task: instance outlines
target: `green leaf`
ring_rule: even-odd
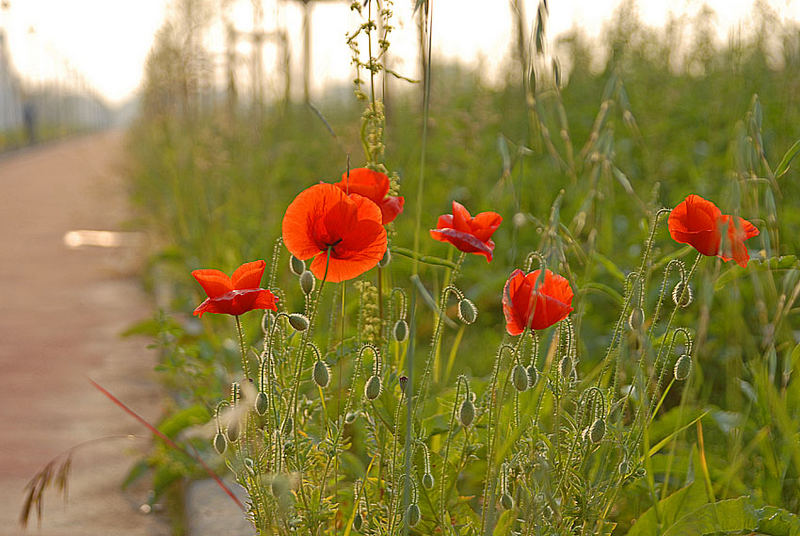
[[[625,274],[607,257],[598,252],[595,251],[592,256],[595,259],[601,263],[606,269],[610,274],[621,281],[625,281]]]
[[[496,525],[492,533],[495,536],[506,536],[512,533],[511,531],[515,517],[514,514],[514,509],[504,511],[500,516]]]
[[[158,429],[166,436],[174,439],[177,434],[188,427],[203,424],[207,422],[211,419],[211,415],[207,408],[203,405],[198,404],[182,410],[168,417],[159,425]]]
[[[636,522],[628,533],[628,536],[660,536],[663,532],[662,527],[671,527],[677,519],[687,512],[692,512],[707,502],[707,496],[702,482],[695,482],[681,489],[659,502],[658,507],[661,519],[661,524],[655,506],[647,510]],[[698,533],[686,533],[690,534],[700,534]]]
[[[800,139],[798,139],[789,149],[784,155],[781,161],[778,165],[774,173],[775,177],[778,178],[785,174],[789,169],[790,165],[792,161],[800,152]]]
[[[758,515],[749,498],[744,496],[737,499],[724,500],[705,505],[698,509],[685,515],[676,523],[663,532],[663,536],[673,536],[694,534],[701,535],[712,533],[738,533],[749,530],[755,530],[758,525]]]

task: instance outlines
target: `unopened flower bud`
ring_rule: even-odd
[[[618,471],[621,476],[626,476],[630,473],[631,469],[631,467],[629,463],[625,460],[624,460],[619,464],[618,469]]]
[[[213,445],[218,454],[222,455],[225,451],[227,446],[227,442],[224,435],[218,431],[213,440]]]
[[[393,329],[393,333],[394,339],[398,342],[403,342],[407,339],[408,335],[409,328],[407,322],[403,319],[399,319],[395,324]]]
[[[467,398],[461,404],[459,410],[459,420],[463,427],[467,428],[471,425],[474,419],[475,415],[475,408],[474,404],[471,400]]]
[[[690,374],[692,365],[692,361],[690,356],[686,354],[682,354],[678,359],[675,364],[674,369],[674,376],[676,380],[681,381],[686,380]]]
[[[420,509],[416,503],[411,503],[406,512],[406,520],[409,527],[413,527],[420,521],[421,515]]]
[[[599,443],[603,438],[605,434],[606,427],[603,418],[597,418],[593,423],[589,429],[589,438],[592,443]]]
[[[293,255],[290,255],[290,269],[293,274],[300,276],[305,270],[305,261],[301,260]]]
[[[308,319],[305,315],[298,313],[293,313],[288,316],[289,324],[297,331],[304,331],[309,328],[309,323]]]
[[[256,412],[260,415],[264,415],[268,408],[268,398],[265,392],[259,392],[256,397],[254,405]]]
[[[277,474],[273,476],[271,484],[271,490],[274,497],[279,498],[284,496],[289,493],[290,485],[289,480],[287,476],[283,474]]]
[[[514,500],[512,496],[508,493],[507,492],[502,494],[501,499],[501,504],[504,509],[509,510],[513,508],[514,506]]]
[[[458,306],[458,314],[459,318],[462,322],[466,324],[470,324],[474,323],[477,318],[478,312],[476,307],[472,301],[465,298],[460,300]]]
[[[512,382],[514,386],[519,392],[523,392],[527,390],[529,386],[529,380],[528,373],[524,366],[520,364],[514,366],[512,373]]]
[[[408,377],[406,376],[400,376],[399,380],[399,384],[402,392],[405,393],[407,384],[408,382]]]
[[[358,416],[358,412],[348,412],[345,416],[345,423],[347,424],[351,424],[356,420]]]
[[[424,488],[429,490],[433,488],[434,484],[434,479],[433,475],[429,473],[425,473],[422,478],[422,484]]]
[[[357,512],[352,525],[354,530],[358,532],[361,530],[363,523],[363,518],[360,512]]]
[[[364,393],[365,391],[365,397],[369,400],[373,400],[377,399],[380,395],[382,390],[382,383],[380,377],[376,375],[372,375],[368,380],[365,386]]]
[[[226,430],[226,434],[228,442],[234,443],[238,440],[239,436],[239,423],[236,421],[232,421],[228,426]]]
[[[244,459],[244,464],[246,468],[251,475],[255,475],[255,468],[253,460],[248,457]]]
[[[391,261],[391,253],[389,249],[387,248],[382,257],[378,263],[379,268],[385,268]]]
[[[693,300],[693,294],[691,285],[685,284],[682,280],[675,285],[672,294],[673,301],[677,307],[686,308]]]
[[[311,294],[315,287],[315,279],[312,273],[306,270],[299,275],[299,281],[302,292],[306,295]]]
[[[528,377],[529,386],[534,387],[538,381],[539,375],[538,371],[534,365],[529,365],[526,370]]]
[[[639,330],[644,322],[644,310],[640,307],[634,307],[631,312],[628,320],[629,326],[631,330]]]
[[[324,389],[329,385],[330,379],[330,372],[327,364],[323,360],[319,360],[315,362],[313,370],[313,379],[316,384],[320,387]]]
[[[289,415],[284,422],[282,429],[282,433],[285,437],[292,433],[293,429],[293,418]]]

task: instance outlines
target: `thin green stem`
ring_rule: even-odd
[[[244,338],[243,330],[241,324],[239,315],[234,315],[240,346],[242,363],[242,367],[246,380],[251,380],[250,376],[249,367],[245,345]]]

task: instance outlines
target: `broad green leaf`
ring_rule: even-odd
[[[207,408],[203,405],[198,404],[187,408],[171,415],[161,422],[158,429],[167,436],[174,439],[177,434],[188,427],[203,424],[207,422],[211,419],[211,415]]]
[[[789,149],[784,155],[781,161],[776,168],[774,173],[776,178],[778,178],[785,174],[789,169],[790,165],[792,161],[800,152],[800,139],[798,139]]]
[[[736,499],[725,500],[703,506],[686,514],[675,523],[668,527],[662,534],[666,536],[703,535],[714,533],[733,533],[738,534],[744,531],[755,530],[758,525],[758,513],[747,496]]]
[[[663,528],[670,527],[682,516],[687,512],[692,512],[707,502],[707,496],[702,482],[695,482],[677,491],[659,502],[660,523],[655,507],[648,509],[635,523],[627,536],[660,536],[663,532]]]

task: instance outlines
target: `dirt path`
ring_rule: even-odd
[[[130,454],[146,447],[147,432],[88,384],[91,377],[152,421],[159,416],[159,394],[152,370],[155,359],[143,339],[120,340],[119,333],[134,322],[149,316],[149,306],[134,275],[136,253],[124,248],[67,248],[63,239],[66,232],[76,229],[119,229],[126,216],[125,195],[120,176],[123,136],[117,131],[67,141],[0,159],[0,424],[0,535],[31,534],[51,536],[167,535],[169,531],[164,519],[138,512],[146,497],[146,488],[122,492],[119,485],[135,458]],[[141,439],[120,438],[93,444],[75,454],[69,485],[69,503],[65,506],[60,496],[51,490],[45,496],[44,520],[38,528],[35,515],[26,532],[17,525],[25,484],[44,463],[69,447],[99,437],[134,434]]]

